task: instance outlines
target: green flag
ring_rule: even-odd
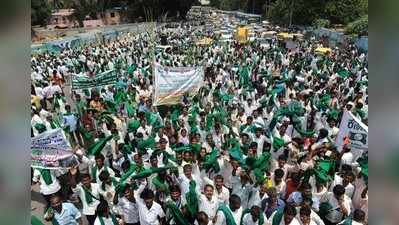
[[[88,148],[88,154],[91,155],[95,155],[99,153],[105,146],[107,142],[111,140],[114,136],[115,135],[108,135],[110,136],[100,139],[94,143],[90,146]]]

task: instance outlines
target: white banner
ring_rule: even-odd
[[[55,169],[69,167],[73,166],[78,164],[77,160],[73,153],[68,141],[60,128],[48,131],[47,131],[31,139],[31,166],[34,168],[40,168]]]
[[[349,147],[354,150],[368,150],[368,127],[350,112],[345,112],[342,117],[341,124],[340,122],[339,132],[337,136],[335,144],[337,145],[338,151],[342,151],[344,143],[344,139],[348,136],[350,142]]]
[[[181,101],[181,97],[187,92],[190,96],[196,95],[203,83],[204,71],[204,67],[164,67],[159,64],[155,63],[154,67],[155,81],[154,105],[170,105],[179,103]]]

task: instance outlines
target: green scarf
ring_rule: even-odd
[[[205,160],[203,164],[203,166],[206,172],[207,172],[212,168],[215,173],[218,173],[220,170],[220,166],[217,160],[219,155],[219,151],[215,148],[210,153],[205,156]]]
[[[222,211],[223,215],[224,214],[226,221],[226,225],[237,225],[235,221],[231,211],[226,204],[221,204],[218,209],[218,211]]]
[[[46,214],[48,214],[50,210],[51,212],[52,210],[53,217],[51,221],[52,225],[59,225],[58,221],[55,219],[54,212],[55,210],[53,208],[49,207],[45,213]],[[36,218],[34,219],[35,218],[31,218],[32,222],[32,225],[41,225],[44,223],[40,223],[42,222]],[[36,224],[33,223],[35,222]]]
[[[184,215],[182,214],[181,210],[177,207],[175,203],[171,201],[169,201],[166,203],[166,207],[169,208],[169,211],[176,224],[181,225],[188,225],[190,224],[186,219]]]
[[[117,180],[113,177],[111,177],[112,184],[116,189],[117,184],[118,184]],[[101,187],[105,192],[106,185],[105,181],[104,183],[103,181]]]
[[[153,178],[152,182],[155,187],[161,191],[167,194],[169,194],[169,186],[167,182],[161,180],[159,176],[155,176],[157,177]]]
[[[46,185],[49,185],[53,183],[53,182],[50,171],[49,169],[39,169],[39,171]]]
[[[284,214],[283,210],[279,209],[281,210],[277,210],[273,217],[272,224],[273,225],[278,225],[280,224]]]
[[[84,190],[84,193],[87,204],[90,204],[94,201],[93,198],[97,200],[100,200],[95,197],[93,195],[90,191],[91,190],[89,190],[83,186],[82,185],[82,189]]]
[[[196,215],[198,211],[198,197],[195,189],[196,185],[196,183],[193,179],[189,184],[189,191],[190,192],[186,193],[187,207],[188,211],[192,218],[194,218]]]
[[[45,224],[36,217],[37,216],[32,215],[31,216],[31,225],[43,225]]]
[[[98,169],[96,165],[92,167],[91,173],[92,179],[95,179],[96,181],[97,177],[97,169]],[[108,172],[108,170],[106,166],[104,164],[103,168],[104,166],[104,170]]]
[[[264,223],[264,216],[262,211],[261,210],[260,215],[258,219],[258,225],[263,225]],[[246,214],[250,214],[251,210],[249,209],[248,209],[244,210],[244,211],[241,218],[241,225],[243,225],[243,219]]]
[[[113,214],[110,214],[110,216],[114,225],[119,225],[119,224],[116,218]],[[101,225],[105,225],[105,223],[103,217],[98,217]]]

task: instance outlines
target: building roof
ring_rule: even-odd
[[[52,13],[52,16],[69,16],[73,14],[74,10],[75,9],[60,9]]]

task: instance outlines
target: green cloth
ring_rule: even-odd
[[[189,184],[189,191],[190,192],[186,193],[187,209],[192,218],[194,218],[196,215],[198,211],[198,197],[195,189],[196,187],[196,182],[193,180],[191,180]]]
[[[265,221],[264,218],[265,220],[263,212],[261,210],[258,220],[258,225],[264,225]],[[250,214],[251,210],[249,209],[245,209],[242,214],[241,221],[241,225],[244,225],[243,220],[243,219],[246,214]]]
[[[135,110],[131,103],[127,101],[126,103],[125,101],[125,106],[127,114],[129,118],[133,117],[135,114]]]
[[[345,70],[342,70],[337,73],[339,77],[340,76],[341,78],[345,78],[349,76],[350,76],[349,71]]]
[[[49,185],[53,183],[52,176],[51,178],[51,173],[49,169],[38,169],[46,185]]]
[[[100,139],[91,145],[89,146],[87,150],[89,155],[95,155],[99,153],[100,153],[107,143],[109,141],[115,136],[113,135],[108,135],[110,136]]]
[[[282,138],[274,137],[273,136],[272,144],[274,152],[275,152],[285,145],[285,143],[283,139]]]
[[[235,221],[231,211],[226,204],[221,204],[218,209],[218,211],[220,211],[224,214],[226,221],[226,225],[237,225]]]
[[[91,175],[92,179],[96,179],[97,177],[97,173],[98,167],[95,165],[94,165],[91,170]],[[103,170],[108,172],[108,170],[106,166],[104,164],[103,168],[105,169]]]
[[[279,225],[281,222],[284,214],[283,209],[278,209],[280,210],[277,210],[273,217],[272,224],[273,225]]]
[[[205,161],[204,159],[203,167],[207,173],[210,169],[213,169],[214,172],[217,173],[220,171],[220,166],[217,160],[219,155],[219,152],[215,147],[210,153],[205,156]]]
[[[131,176],[131,179],[140,179],[148,177],[155,173],[159,173],[159,172],[174,168],[173,166],[165,166],[167,167],[153,168],[145,169],[141,172],[136,174],[136,175]]]
[[[241,69],[239,71],[239,83],[240,87],[247,87],[249,86],[250,78],[250,70],[249,66],[243,66],[245,67],[241,67]]]
[[[168,195],[169,195],[170,190],[169,189],[169,185],[164,179],[163,182],[159,176],[157,176],[153,178],[152,183],[156,188],[157,189],[163,192]]]
[[[110,213],[110,216],[114,225],[119,225],[119,224],[116,218],[113,214]],[[98,217],[101,225],[105,225],[105,223],[103,217]]]
[[[78,129],[79,131],[82,135],[83,137],[86,141],[91,140],[93,139],[93,135],[84,128],[81,126],[80,125]]]
[[[230,157],[234,159],[235,160],[236,160],[241,164],[245,164],[245,162],[243,158],[243,155],[240,149],[236,147],[235,147],[231,149],[230,148],[229,153]]]
[[[35,216],[33,215],[31,215],[31,225],[44,225],[44,223]]]
[[[150,137],[145,140],[140,140],[137,145],[137,147],[140,152],[145,152],[145,149],[148,148],[155,148],[156,144],[155,138],[154,137]]]
[[[137,130],[140,126],[140,121],[136,120],[133,120],[128,122],[128,126],[127,128],[128,132],[133,132]]]
[[[42,133],[46,131],[46,126],[45,125],[41,123],[38,123],[34,125],[35,129],[40,133]]]
[[[325,219],[326,215],[328,215],[329,211],[334,208],[332,206],[329,202],[322,202],[321,204],[320,202],[319,209],[319,213],[318,213],[321,218],[324,219]]]
[[[100,200],[96,198],[95,198],[90,191],[90,189],[89,191],[86,187],[82,186],[82,188],[84,191],[85,198],[87,203],[90,204],[94,201],[93,198],[97,200]]]
[[[177,225],[190,225],[189,221],[187,221],[185,217],[182,213],[180,209],[178,208],[174,202],[170,201],[166,202],[166,208],[168,208],[170,213],[171,214],[173,219],[176,224]]]

